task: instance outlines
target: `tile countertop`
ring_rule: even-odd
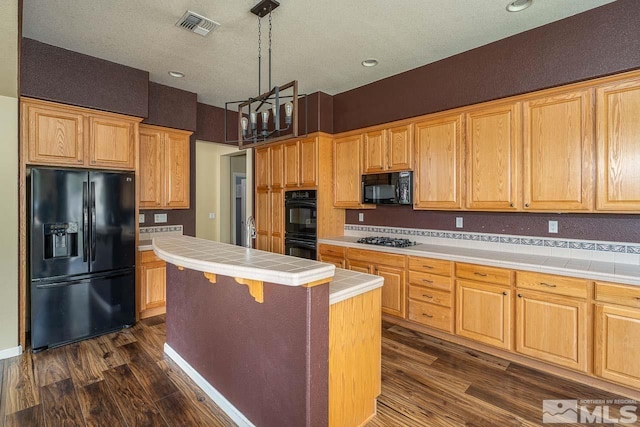
[[[152,244],[154,252],[158,257],[172,264],[199,271],[268,282],[290,286],[298,286],[333,277],[335,270],[334,265],[234,245],[186,236],[155,237]]]
[[[613,282],[640,286],[640,265],[595,261],[507,252],[483,250],[441,245],[421,244],[407,248],[394,248],[356,243],[360,237],[354,236],[340,236],[336,237],[318,239],[318,243],[358,248],[376,251],[444,259],[454,261],[551,274],[555,274],[581,278]]]
[[[336,268],[333,280],[330,284],[330,305],[340,302],[383,286],[384,279],[382,277],[369,274],[354,272],[354,271]]]

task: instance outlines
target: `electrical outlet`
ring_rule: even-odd
[[[212,212],[210,212],[209,215],[209,219],[213,220],[214,219],[216,218],[216,214]]]
[[[157,223],[166,223],[167,221],[167,215],[166,213],[164,214],[154,214],[154,222]]]
[[[456,217],[456,228],[463,228],[463,217]]]
[[[558,221],[554,221],[550,220],[548,223],[548,232],[551,233],[558,233]]]
[[[359,212],[358,217],[359,222],[363,222],[364,220],[364,213],[360,213]]]
[[[141,224],[145,222],[145,215],[146,214],[143,213],[139,214],[139,223],[141,223]]]

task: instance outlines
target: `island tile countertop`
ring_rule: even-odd
[[[336,268],[333,280],[330,284],[330,294],[329,299],[330,305],[338,302],[343,301],[361,294],[383,286],[384,279],[379,276],[338,268]]]
[[[187,236],[155,237],[152,244],[154,252],[158,257],[171,264],[199,271],[233,277],[237,277],[291,286],[298,286],[334,277],[335,265],[289,256],[223,243]]]
[[[356,243],[359,236],[339,236],[335,237],[318,239],[318,243],[357,248],[383,252],[419,256],[498,267],[583,278],[593,280],[599,280],[640,286],[640,265],[567,258],[478,249],[421,243],[407,248],[396,248]]]

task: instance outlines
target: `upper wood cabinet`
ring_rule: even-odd
[[[292,187],[297,187],[299,183],[300,167],[300,140],[296,140],[283,143],[284,153],[284,181],[285,187],[291,188]]]
[[[523,168],[523,208],[528,210],[588,211],[593,209],[593,170],[593,144],[592,93],[589,89],[536,98],[523,102],[523,125],[524,129],[523,150],[524,163]]]
[[[414,209],[462,209],[462,203],[462,126],[463,116],[459,114],[445,116],[441,116],[415,124],[415,157],[414,180]]]
[[[363,206],[361,202],[361,176],[362,142],[361,135],[354,135],[333,140],[334,176],[334,206],[338,207],[359,208]]]
[[[318,185],[317,160],[318,145],[316,136],[308,139],[286,142],[284,144],[284,175],[285,187],[289,188],[304,187],[314,187]]]
[[[139,205],[141,209],[169,209],[190,208],[190,143],[189,138],[190,132],[148,125],[140,125],[141,140],[139,177],[140,195],[140,201]]]
[[[510,103],[506,104],[491,104],[465,114],[466,128],[466,137],[467,187],[466,207],[470,209],[483,210],[501,210],[506,211],[519,209],[520,205],[519,192],[519,173],[521,142],[521,126],[520,103]]]
[[[597,152],[597,192],[596,205],[598,210],[611,211],[640,211],[640,205],[640,88],[640,77],[618,81],[598,87],[596,92]]]
[[[269,185],[272,188],[283,188],[284,184],[284,148],[282,144],[278,144],[269,147],[269,163],[267,169],[270,178]]]
[[[25,98],[21,101],[22,115],[22,139],[26,154],[25,162],[29,164],[56,165],[119,170],[134,170],[137,145],[139,118],[131,117]]]
[[[270,160],[269,156],[270,152],[270,147],[264,146],[255,149],[255,180],[257,189],[265,189],[269,188],[270,184]]]
[[[388,171],[412,170],[413,142],[412,125],[406,125],[383,130],[368,132],[364,134],[363,159],[364,168],[363,173],[376,173]]]

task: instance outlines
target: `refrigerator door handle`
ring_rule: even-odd
[[[87,182],[83,182],[83,197],[82,201],[83,205],[83,226],[82,224],[83,230],[83,262],[87,262],[88,256],[88,235],[89,231],[88,226],[89,228],[88,207],[88,200],[87,196],[88,188]]]
[[[95,186],[95,182],[91,182],[91,190],[90,194],[91,202],[91,261],[95,261],[96,257],[96,234],[97,236],[96,227],[96,213]]]

